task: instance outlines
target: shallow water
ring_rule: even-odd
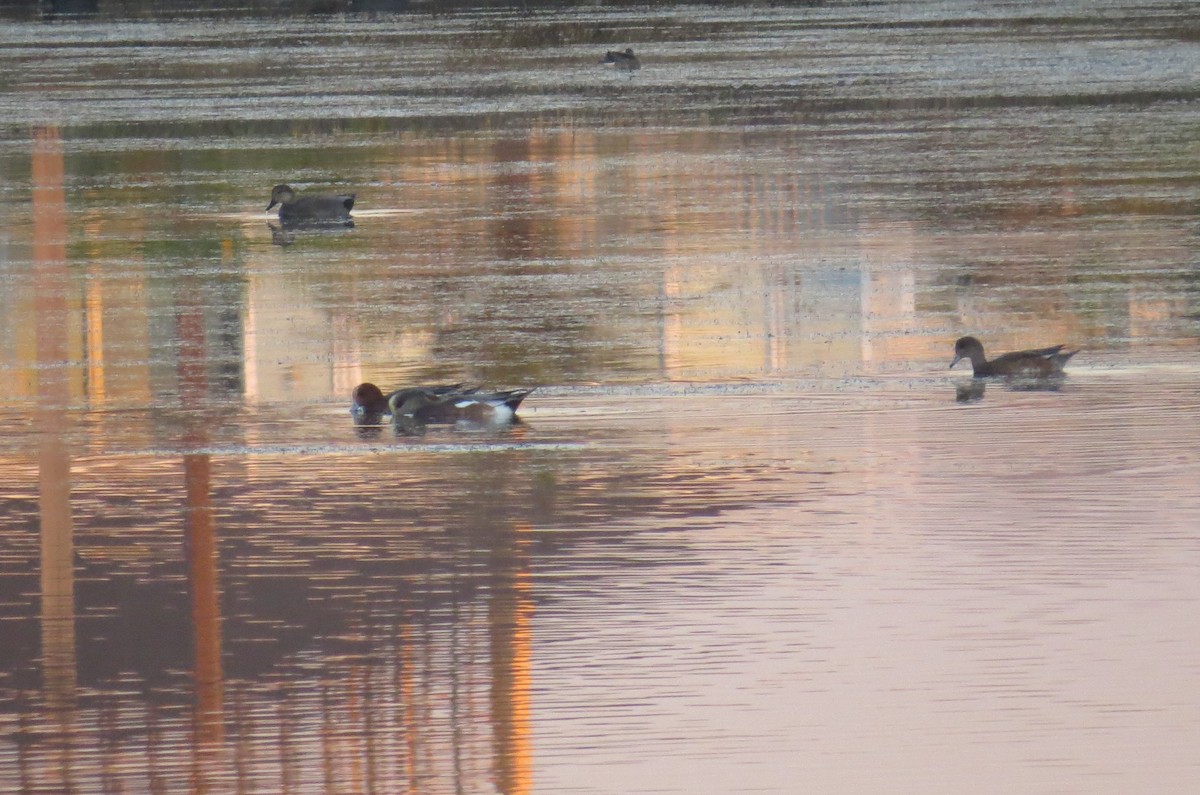
[[[1200,182],[1200,51],[1194,20],[1180,4],[947,2],[789,9],[686,9],[226,21],[10,23],[0,38],[0,532],[0,792],[796,792],[798,780],[821,792],[1187,792],[1200,775],[1200,630],[1200,287],[1196,211]],[[431,427],[423,436],[352,424],[348,394],[360,382],[539,385],[512,428]],[[955,337],[972,333],[993,352],[1062,342],[1080,349],[1061,384],[974,386],[966,370],[947,371]],[[352,229],[283,230],[262,212],[275,182],[357,192]],[[639,51],[645,67],[630,78],[596,64],[605,48]]]

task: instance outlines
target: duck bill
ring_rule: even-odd
[[[962,355],[956,355],[952,361],[949,366],[950,369],[954,368],[955,365],[964,358]]]
[[[265,212],[268,212],[278,203],[277,200],[272,199],[268,206],[266,208]]]

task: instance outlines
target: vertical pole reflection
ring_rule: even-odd
[[[210,496],[210,456],[206,454],[187,454],[184,459],[187,501],[186,538],[189,575],[192,599],[192,617],[195,645],[194,672],[195,676],[198,740],[202,742],[220,742],[222,738],[222,703],[223,685],[216,539]]]
[[[683,323],[681,314],[678,310],[664,311],[659,312],[662,326],[659,350],[660,368],[663,375],[669,379],[677,376],[682,362],[682,352]],[[664,306],[678,298],[682,291],[682,276],[678,265],[669,265],[663,270],[660,292],[660,303]]]
[[[533,254],[530,247],[537,238],[531,213],[515,212],[519,208],[513,204],[520,201],[526,205],[532,204],[532,179],[530,170],[518,169],[509,174],[501,170],[493,180],[494,186],[498,188],[494,200],[499,205],[495,209],[495,217],[501,219],[494,226],[495,249],[499,257],[506,261],[519,261],[529,259]],[[515,139],[502,139],[496,142],[492,156],[494,164],[528,162],[531,155],[532,143],[529,137]]]
[[[415,672],[417,663],[412,628],[406,611],[399,623],[399,635],[397,645],[399,658],[395,674],[395,690],[397,694],[398,723],[402,728],[404,743],[404,752],[401,762],[402,781],[409,792],[419,792],[419,784],[417,764],[419,729],[414,701],[416,695]]]
[[[494,729],[493,739],[495,776],[498,790],[505,795],[524,795],[532,790],[531,716],[530,705],[532,656],[531,618],[533,610],[531,581],[525,542],[532,528],[527,524],[520,524],[508,532],[500,532],[493,550],[491,600],[489,606],[489,626],[491,630],[491,663],[492,667],[491,712]]]
[[[64,159],[58,127],[47,127],[34,130],[32,157],[34,239],[33,243],[37,330],[37,409],[35,420],[39,433],[38,461],[39,469],[40,573],[43,678],[47,708],[60,726],[61,736],[69,739],[76,693],[76,640],[75,635],[72,518],[70,503],[70,453],[63,437],[69,399],[67,363],[68,277],[66,259],[66,208],[63,184]],[[66,759],[60,768],[67,777]]]
[[[216,757],[223,743],[223,677],[216,534],[211,499],[211,462],[208,453],[190,452],[183,457],[186,492],[185,543],[192,605],[191,618],[193,624],[195,708],[193,719],[196,754],[192,785],[195,792],[209,791],[209,768],[218,766]],[[180,289],[176,312],[176,323],[179,342],[178,372],[181,404],[198,411],[189,420],[184,435],[185,447],[193,449],[207,444],[208,433],[202,409],[208,392],[206,369],[206,340],[202,292],[194,285],[183,284]]]
[[[103,403],[106,397],[106,381],[105,376],[103,312],[104,306],[102,284],[99,278],[91,278],[88,282],[85,300],[86,357],[87,365],[87,391],[89,405],[94,406]]]

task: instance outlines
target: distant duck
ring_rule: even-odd
[[[388,402],[397,397],[401,406],[412,396],[421,393],[429,393],[436,397],[444,396],[449,394],[466,395],[473,394],[477,390],[462,383],[429,387],[416,387],[397,390],[385,395],[379,387],[372,383],[367,382],[357,385],[352,392],[352,405],[351,412],[357,415],[373,415],[377,418],[392,411]]]
[[[286,184],[278,184],[272,190],[270,202],[265,211],[269,212],[274,206],[279,205],[278,215],[281,222],[288,225],[317,224],[329,224],[352,225],[350,213],[355,201],[355,194],[341,194],[337,195],[321,194],[306,196],[298,196],[292,187]]]
[[[986,359],[982,343],[974,337],[966,336],[957,340],[955,344],[955,356],[949,367],[953,368],[964,357],[972,362],[974,377],[1006,377],[1044,378],[1061,375],[1065,364],[1078,350],[1063,352],[1064,345],[1006,353],[990,361]]]
[[[388,403],[393,419],[399,423],[406,420],[430,424],[466,422],[497,425],[510,423],[516,420],[516,412],[521,403],[535,388],[484,393],[474,390],[439,393],[433,389],[415,388],[396,392],[389,396]]]
[[[640,69],[641,65],[632,48],[627,48],[623,52],[611,50],[607,51],[600,63],[618,69],[632,72]]]

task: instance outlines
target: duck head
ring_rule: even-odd
[[[373,413],[382,414],[388,410],[388,402],[380,388],[372,383],[367,382],[361,384],[354,388],[352,395],[353,406],[352,411],[359,414]]]
[[[270,202],[265,211],[269,211],[278,204],[286,204],[292,202],[295,197],[295,192],[288,184],[277,184],[272,190]]]
[[[979,365],[986,361],[982,344],[979,340],[971,336],[966,336],[957,340],[955,344],[955,356],[950,365],[951,369],[961,360],[965,358],[971,360],[973,365]]]

